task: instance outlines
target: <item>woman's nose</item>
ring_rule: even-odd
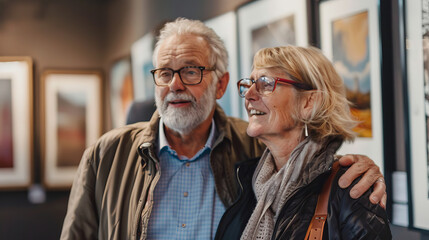
[[[258,92],[256,88],[256,84],[252,84],[248,90],[245,95],[245,99],[248,100],[256,100],[259,96]]]

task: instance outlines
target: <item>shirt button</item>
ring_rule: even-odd
[[[184,192],[183,196],[186,197],[188,197],[188,192]]]
[[[189,167],[190,165],[189,161],[188,163],[187,161],[186,166]]]
[[[182,228],[185,228],[186,226],[186,224],[184,222],[182,225]]]

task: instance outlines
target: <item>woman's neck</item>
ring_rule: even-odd
[[[287,136],[275,136],[263,137],[259,138],[267,147],[272,155],[276,166],[277,170],[281,169],[288,161],[292,152],[298,145],[303,139],[301,136],[301,131],[297,132],[293,132],[292,134],[287,134]]]

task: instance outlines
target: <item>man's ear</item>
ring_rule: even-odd
[[[319,92],[315,91],[308,91],[307,90],[306,95],[303,99],[302,110],[302,114],[305,119],[306,119],[310,118],[311,112],[312,114],[313,107],[315,107],[317,100],[318,102],[319,96]]]
[[[220,99],[224,94],[228,85],[229,79],[229,72],[227,72],[220,78],[219,79],[217,84],[216,95],[216,99]]]

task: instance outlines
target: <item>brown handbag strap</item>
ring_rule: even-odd
[[[324,184],[321,192],[318,197],[318,201],[314,215],[311,221],[304,240],[321,240],[323,237],[323,231],[324,227],[327,217],[327,213],[329,198],[332,182],[335,176],[339,169],[339,162],[335,161],[333,164],[331,173],[329,177]]]

